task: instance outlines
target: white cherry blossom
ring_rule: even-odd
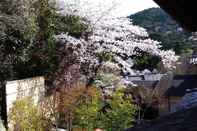
[[[58,41],[66,47],[71,47],[75,52],[75,56],[77,56],[79,60],[78,64],[81,68],[85,68],[86,72],[90,72],[90,74],[96,70],[94,69],[103,65],[110,68],[118,67],[119,70],[126,74],[134,75],[137,71],[132,69],[133,64],[130,62],[133,55],[139,55],[141,51],[160,57],[165,68],[171,70],[175,68],[175,62],[179,59],[172,50],[165,51],[160,49],[161,47],[160,42],[150,39],[148,34],[145,29],[138,26],[133,25],[131,20],[128,18],[121,18],[113,17],[109,15],[111,13],[103,13],[108,10],[106,9],[98,11],[95,6],[88,4],[83,5],[83,3],[78,4],[74,3],[72,4],[68,4],[60,11],[61,15],[73,15],[80,16],[84,22],[88,22],[89,27],[92,32],[86,40],[82,38],[78,39],[68,35],[69,34],[62,34],[55,36]],[[103,54],[101,53],[110,54],[112,58],[110,61],[101,61],[99,54]],[[70,8],[66,8],[67,5]]]

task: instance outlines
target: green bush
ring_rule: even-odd
[[[76,109],[77,115],[77,122],[74,124],[81,128],[85,128],[89,131],[91,131],[95,128],[100,128],[104,129],[108,131],[121,131],[132,126],[135,116],[136,111],[136,107],[131,102],[131,98],[129,97],[124,97],[124,95],[123,90],[119,89],[112,94],[111,99],[104,101],[98,97],[100,95],[94,97],[90,103],[81,105]]]
[[[14,102],[13,106],[10,112],[9,118],[11,125],[13,125],[14,130],[19,131],[44,131],[44,122],[42,118],[42,116],[38,109],[38,108],[33,102],[30,98],[25,98],[18,100]]]
[[[141,70],[141,71],[145,69],[147,69],[151,71],[154,71],[152,70],[157,69],[157,66],[158,64],[161,60],[162,59],[157,56],[151,55],[147,53],[143,52],[141,52],[140,55],[132,56],[134,57],[134,61],[132,62],[134,62],[134,66],[132,68],[137,70]]]
[[[48,76],[52,73],[54,73],[58,66],[57,56],[59,55],[57,44],[53,36],[62,33],[68,33],[68,34],[78,38],[86,34],[89,26],[84,24],[83,20],[79,17],[75,16],[61,16],[56,13],[56,9],[49,4],[49,0],[24,0],[12,1],[2,0],[2,9],[0,9],[0,15],[2,15],[2,19],[0,16],[0,52],[0,76],[5,77],[2,79],[20,79],[35,76],[39,76],[43,75]]]

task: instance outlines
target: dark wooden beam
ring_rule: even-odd
[[[192,32],[196,32],[197,30],[197,9],[196,0],[154,0],[158,5],[168,13],[187,30]]]
[[[6,94],[5,81],[1,81],[0,79],[0,118],[2,119],[5,126],[7,128],[8,125],[7,120],[7,109],[6,98]]]

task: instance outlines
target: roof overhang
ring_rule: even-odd
[[[154,0],[158,5],[168,13],[187,30],[192,32],[196,32],[197,30],[197,10],[196,1],[194,0]]]

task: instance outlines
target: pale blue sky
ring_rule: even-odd
[[[134,13],[141,11],[148,8],[154,7],[158,7],[159,6],[152,1],[154,0],[57,0],[61,3],[60,4],[59,6],[63,6],[64,4],[62,3],[69,3],[67,2],[71,3],[69,2],[80,3],[82,2],[87,3],[94,3],[96,7],[97,6],[99,6],[97,5],[98,3],[100,7],[101,6],[108,6],[110,7],[114,5],[114,3],[116,3],[115,6],[116,5],[114,9],[116,9],[113,12],[115,16],[127,16]]]

